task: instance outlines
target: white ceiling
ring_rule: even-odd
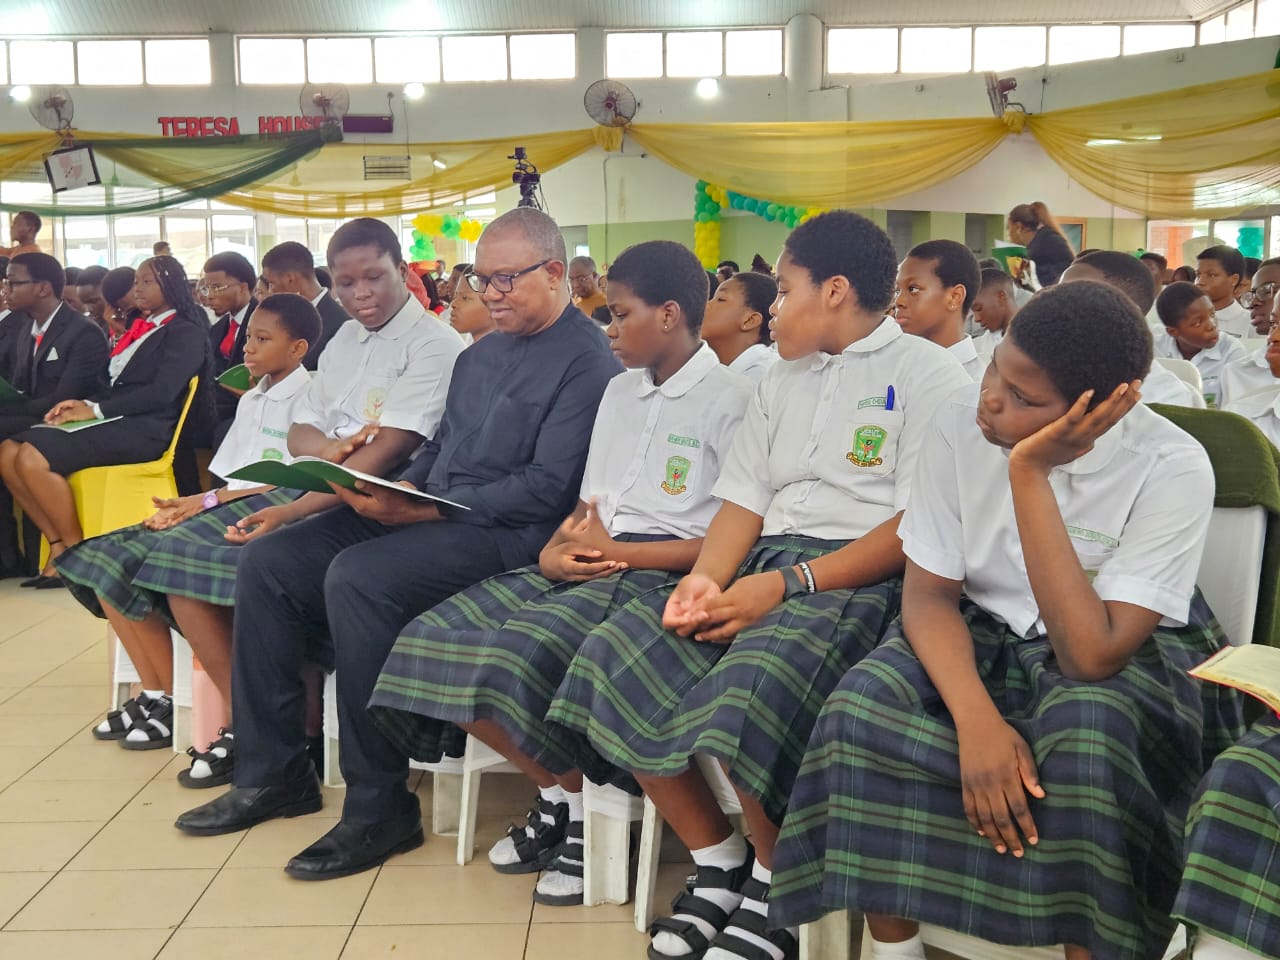
[[[783,25],[796,14],[811,13],[828,25],[1183,21],[1204,19],[1232,5],[1236,0],[925,0],[595,0],[175,0],[0,0],[0,20],[7,35],[121,36],[221,33],[284,34],[537,30],[599,27],[615,29]]]

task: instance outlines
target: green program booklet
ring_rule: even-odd
[[[72,433],[120,420],[121,416],[110,417],[62,423],[57,425],[42,423],[34,424],[35,427],[61,430],[68,433]]]
[[[222,386],[242,391],[247,391],[253,387],[252,377],[248,368],[243,364],[229,368],[217,378],[217,382]]]
[[[25,394],[20,390],[15,387],[2,377],[0,377],[0,400],[11,400],[24,398]]]
[[[390,489],[412,497],[444,503],[459,509],[470,510],[463,505],[413,489],[405,487],[397,483],[318,458],[298,457],[289,464],[273,460],[262,460],[229,473],[228,478],[281,487],[324,493],[333,493],[328,483],[354,490],[358,481]]]

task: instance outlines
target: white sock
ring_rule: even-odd
[[[580,822],[584,820],[585,816],[583,794],[582,792],[572,793],[562,788],[556,788],[561,790],[562,800],[558,802],[565,802],[568,807],[569,822]]]
[[[904,941],[896,943],[883,943],[871,937],[871,960],[927,960],[922,935],[918,931],[914,936]]]
[[[775,960],[783,960],[783,950],[769,941],[731,923],[724,932],[756,946]],[[771,884],[772,872],[757,859],[752,865],[752,879],[765,884]],[[738,909],[767,916],[768,910],[767,904],[758,900],[744,898]],[[704,960],[739,960],[738,956],[726,950],[712,946],[705,955]],[[793,927],[788,930],[794,936],[798,932]]]
[[[164,690],[148,690],[144,689],[142,692],[148,699],[152,700],[159,699],[165,696]]]
[[[498,866],[514,864],[521,860],[515,844],[509,836],[504,836],[491,847],[488,855],[491,863]],[[549,787],[539,789],[539,798],[547,803],[555,805],[567,803],[569,795],[557,783]],[[546,813],[539,813],[540,819],[545,823],[551,824],[555,822],[555,817]],[[527,836],[531,837],[535,834],[531,826],[525,825],[524,830]],[[581,812],[581,794],[577,794],[579,808]]]
[[[578,868],[577,872],[581,873],[584,854],[583,841],[572,835],[572,823],[582,824],[585,816],[582,792],[574,793],[564,790],[563,797],[568,809],[571,828],[558,854],[558,860],[542,873],[536,887],[540,894],[558,896],[581,896],[585,888],[584,877],[556,869],[556,865],[561,862]]]
[[[690,851],[696,865],[731,870],[742,865],[747,853],[746,841],[742,834],[735,831],[725,840],[712,846]],[[694,887],[695,895],[712,903],[730,915],[742,901],[741,893],[721,888],[708,888]],[[672,933],[660,932],[653,939],[653,947],[657,952],[670,957],[687,956],[692,950],[682,939]],[[692,922],[709,941],[717,931],[700,918],[685,914],[675,914],[678,919]]]

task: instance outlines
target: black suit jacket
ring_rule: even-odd
[[[317,343],[311,345],[302,365],[313,372],[317,367],[320,354],[339,328],[346,322],[351,319],[339,303],[327,291],[316,304],[322,323],[321,335]]]
[[[107,387],[108,344],[100,329],[86,317],[61,304],[54,313],[37,349],[32,352],[29,318],[12,346],[13,364],[11,383],[28,395],[23,399],[0,402],[0,415],[19,415],[40,418],[52,407],[63,400],[86,398],[97,394]]]

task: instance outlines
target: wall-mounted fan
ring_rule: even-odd
[[[994,116],[1002,117],[1008,108],[1016,108],[1025,113],[1026,109],[1020,102],[1010,102],[1009,95],[1016,90],[1018,85],[1017,80],[1011,77],[1000,78],[996,73],[988,71],[984,74],[991,108]]]
[[[639,104],[633,92],[626,85],[614,80],[601,80],[593,83],[587,88],[584,97],[584,106],[589,116],[599,125],[611,127],[626,127],[638,112]]]
[[[340,84],[306,84],[301,90],[299,100],[300,112],[302,116],[321,118],[339,125],[350,108],[350,97],[347,88]]]
[[[33,86],[31,90],[31,95],[28,106],[31,116],[43,126],[51,130],[62,132],[69,130],[74,116],[74,103],[67,88],[59,86]]]

